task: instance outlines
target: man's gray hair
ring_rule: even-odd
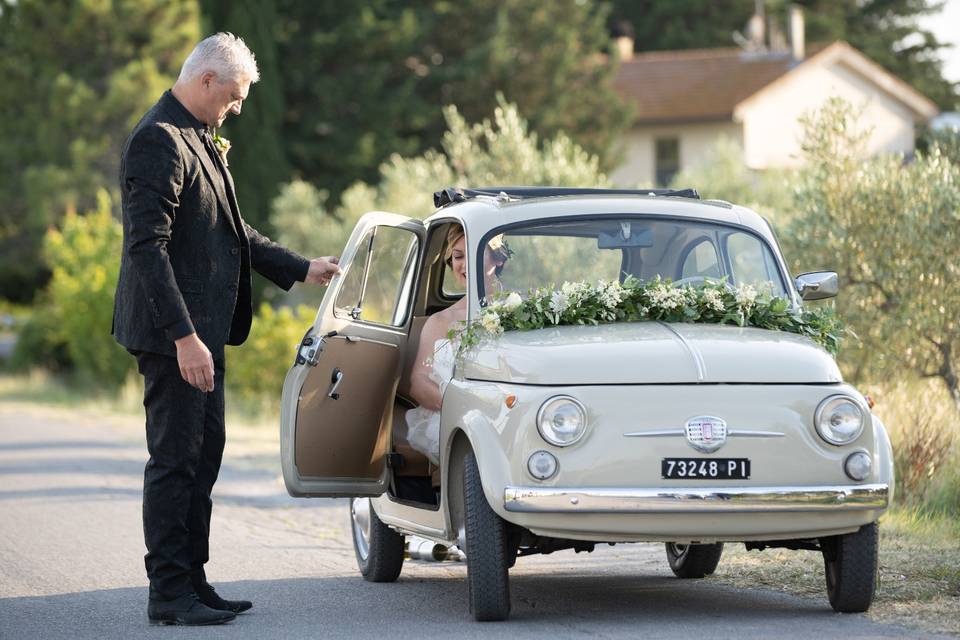
[[[230,33],[220,32],[201,41],[188,56],[181,69],[178,81],[187,82],[209,71],[215,72],[220,82],[234,80],[241,81],[248,80],[255,84],[259,79],[259,73],[254,55],[241,38]]]

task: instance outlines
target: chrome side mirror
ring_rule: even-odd
[[[795,285],[803,300],[816,300],[828,298],[836,296],[839,290],[838,274],[834,272],[810,272],[801,274],[795,279]]]

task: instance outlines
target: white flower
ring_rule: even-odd
[[[758,293],[756,289],[749,284],[744,283],[739,285],[735,291],[735,298],[738,305],[743,309],[747,309],[753,306],[756,301]]]
[[[583,299],[589,295],[591,290],[590,285],[584,282],[573,283],[569,282],[564,282],[560,290],[567,300],[569,306],[578,306],[582,303]]]
[[[618,304],[622,301],[623,289],[618,281],[611,281],[607,282],[599,281],[597,287],[601,303],[608,309],[612,310],[616,308]]]
[[[551,311],[558,315],[561,314],[571,306],[569,295],[561,290],[552,292],[549,306]]]
[[[520,296],[517,292],[511,292],[507,297],[502,303],[503,309],[507,311],[511,311],[517,308],[522,305],[522,300]]]
[[[683,290],[664,284],[660,284],[651,288],[648,293],[653,305],[668,311],[676,308],[680,306],[684,303],[685,294]]]
[[[705,289],[703,292],[703,298],[707,307],[717,312],[723,312],[725,308],[720,292],[715,289]]]
[[[499,315],[496,311],[490,310],[486,310],[482,315],[480,320],[482,328],[489,333],[497,335],[501,333],[502,329]]]

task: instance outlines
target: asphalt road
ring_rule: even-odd
[[[521,559],[511,573],[513,613],[508,623],[474,623],[467,610],[464,563],[407,562],[398,583],[373,585],[360,579],[352,552],[346,501],[293,499],[286,495],[280,476],[275,433],[228,428],[228,444],[220,480],[216,487],[208,576],[225,597],[253,599],[254,609],[227,626],[190,629],[148,626],[140,509],[142,470],[146,457],[141,420],[0,404],[0,640],[187,637],[234,638],[519,638],[840,638],[935,637],[918,631],[874,623],[861,615],[835,615],[823,599],[805,599],[762,590],[735,589],[710,581],[679,581],[670,574],[660,545],[620,545],[577,556],[571,551]]]

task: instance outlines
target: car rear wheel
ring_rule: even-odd
[[[354,498],[351,502],[351,523],[353,543],[359,569],[365,580],[372,582],[394,582],[400,574],[404,558],[404,537],[386,525],[378,518],[369,498]]]
[[[833,609],[838,612],[851,613],[863,612],[869,609],[875,592],[878,566],[878,527],[876,523],[871,523],[860,528],[857,532],[821,539],[821,546],[823,554],[828,598]]]
[[[723,543],[709,544],[680,544],[670,542],[665,545],[668,562],[672,571],[678,578],[689,579],[698,579],[712,574],[718,565],[722,554]]]
[[[464,525],[469,607],[477,621],[495,621],[504,620],[509,616],[510,606],[508,567],[509,537],[508,524],[493,511],[484,495],[476,458],[473,452],[469,452],[464,461]]]

